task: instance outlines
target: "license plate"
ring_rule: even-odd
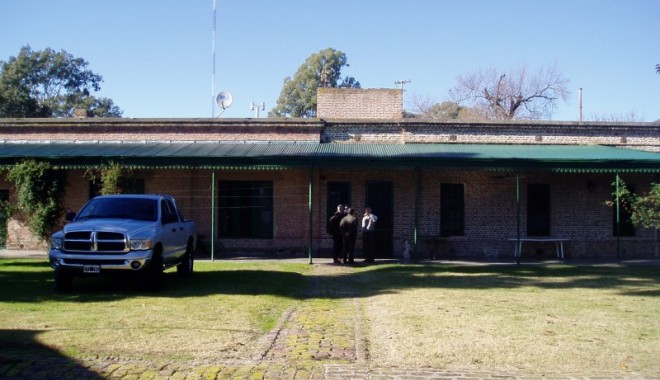
[[[83,268],[83,272],[86,273],[100,273],[100,266],[98,265],[84,265]]]

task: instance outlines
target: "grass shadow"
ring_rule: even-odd
[[[354,283],[360,294],[366,296],[394,291],[398,289],[417,288],[460,289],[509,289],[523,287],[534,287],[545,289],[618,289],[621,295],[631,295],[660,296],[660,268],[652,266],[577,266],[561,264],[557,265],[509,265],[419,264],[395,265],[379,265],[349,275],[338,281]]]
[[[165,272],[163,289],[159,292],[150,292],[143,290],[137,278],[111,277],[75,278],[73,292],[59,293],[54,290],[53,272],[45,261],[31,259],[0,260],[0,302],[20,302],[25,303],[46,301],[87,302],[110,301],[142,296],[177,298],[202,296],[218,294],[237,295],[271,295],[293,299],[301,299],[317,297],[337,298],[346,297],[364,297],[413,288],[461,289],[509,289],[521,287],[536,287],[544,289],[618,289],[621,295],[642,295],[652,297],[660,296],[660,267],[636,266],[518,265],[418,264],[382,264],[353,267],[351,272],[341,271],[328,274],[311,276],[308,272],[310,266],[306,264],[288,264],[277,262],[259,267],[250,266],[240,262],[210,263],[196,263],[202,270],[197,271],[189,278],[181,278],[172,270]]]
[[[57,351],[43,345],[36,339],[40,332],[31,330],[8,330],[0,329],[0,378],[11,379],[51,379],[62,378],[99,380],[105,378],[99,374],[89,369],[84,365],[73,359]]]

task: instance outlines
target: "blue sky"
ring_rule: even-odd
[[[285,77],[292,76],[309,55],[329,47],[344,51],[350,65],[342,73],[356,78],[364,88],[395,88],[396,80],[412,80],[405,87],[404,108],[412,110],[411,99],[415,96],[445,101],[457,75],[492,66],[503,70],[522,65],[535,69],[555,64],[569,80],[572,96],[568,103],[560,103],[553,120],[575,120],[579,117],[578,90],[583,87],[583,113],[586,120],[634,113],[640,121],[660,120],[660,75],[655,73],[655,65],[660,63],[660,0],[563,0],[541,1],[519,0],[343,0],[327,1],[305,0],[264,0],[238,1],[216,0],[216,39],[215,92],[230,91],[235,102],[219,117],[228,118],[255,117],[251,104],[265,102],[266,110],[259,113],[262,118],[275,105]],[[50,48],[67,51],[88,61],[91,70],[103,76],[102,90],[97,95],[111,98],[124,112],[124,117],[191,118],[217,116],[219,110],[212,110],[212,0],[2,0],[0,19],[0,60],[6,60],[28,44],[35,50]]]

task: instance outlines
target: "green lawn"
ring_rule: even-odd
[[[233,261],[197,262],[192,278],[179,278],[174,271],[166,272],[163,291],[154,294],[139,289],[137,282],[114,279],[76,279],[72,293],[58,293],[53,290],[52,271],[45,260],[1,259],[0,264],[0,347],[52,350],[71,357],[166,358],[211,360],[248,358],[287,311],[296,308],[310,314],[309,325],[324,323],[311,317],[337,311],[332,308],[357,307],[370,362],[374,366],[421,367],[480,370],[503,370],[533,372],[584,371],[592,373],[626,371],[652,375],[660,372],[660,267],[540,265],[408,265],[390,264],[351,268],[321,264],[313,265],[280,261]]]
[[[305,286],[305,274],[311,270],[308,264],[275,265],[255,262],[250,264],[225,264],[196,262],[193,278],[179,278],[174,271],[166,271],[163,291],[156,293],[144,292],[137,280],[114,278],[75,278],[73,292],[59,294],[53,290],[52,271],[45,260],[0,260],[0,345],[19,342],[34,343],[74,356],[128,357],[147,358],[226,358],[241,357],[249,353],[257,339],[272,329],[284,310],[297,300],[301,288]]]

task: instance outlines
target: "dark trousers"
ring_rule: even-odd
[[[375,255],[374,251],[375,249],[375,235],[374,231],[364,231],[362,234],[363,246],[363,250],[366,261],[374,261]]]
[[[350,263],[354,262],[354,249],[356,238],[356,234],[348,234],[343,236],[343,247],[342,256],[344,260]]]
[[[342,255],[343,247],[343,238],[341,233],[338,233],[333,235],[333,257],[334,261],[339,260],[341,253]]]

